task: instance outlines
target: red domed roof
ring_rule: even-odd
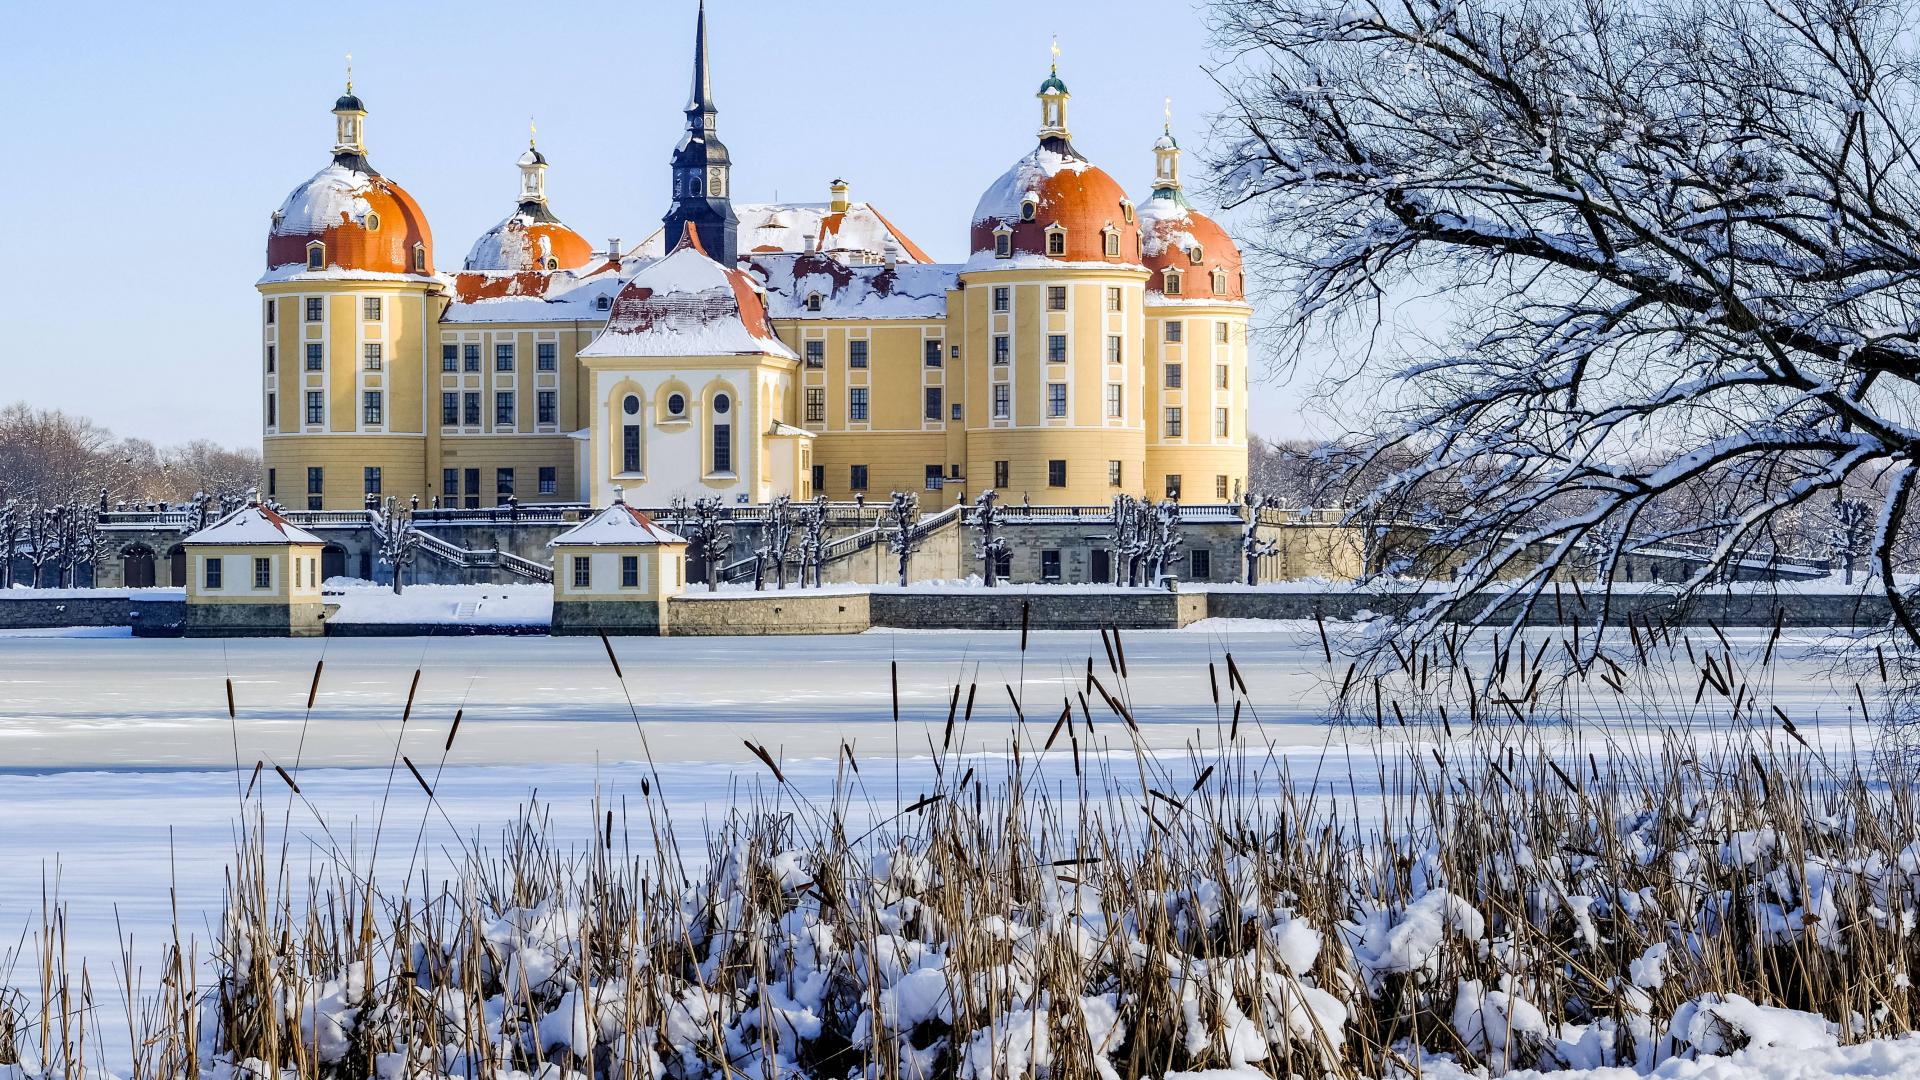
[[[1139,207],[1143,264],[1153,273],[1147,284],[1148,291],[1165,295],[1165,270],[1172,268],[1179,272],[1180,290],[1175,299],[1240,302],[1244,300],[1242,258],[1232,238],[1216,222],[1179,199],[1160,192]],[[1216,292],[1213,286],[1215,270],[1225,271],[1224,289]],[[1197,248],[1199,259],[1193,258]]]
[[[546,270],[572,270],[586,266],[592,259],[592,246],[579,234],[556,219],[542,207],[535,204],[536,213],[524,205],[478,238],[465,259],[464,270],[518,273]]]
[[[996,231],[1004,227],[1011,230],[1011,252],[1014,257],[1036,257],[1067,262],[1138,264],[1140,236],[1128,210],[1130,203],[1123,188],[1110,176],[1075,151],[1064,139],[1050,138],[1020,160],[988,188],[977,204],[970,233],[975,268],[989,267],[996,257]],[[1047,230],[1057,224],[1065,229],[1063,253],[1048,255]],[[1110,226],[1120,233],[1119,256],[1107,256],[1103,233]]]
[[[356,164],[336,160],[293,191],[274,215],[267,245],[268,269],[306,265],[310,242],[325,243],[325,266],[330,269],[409,275],[432,273],[432,240],[425,214],[411,195],[394,182]],[[424,265],[416,265],[413,253],[416,243],[424,248]]]

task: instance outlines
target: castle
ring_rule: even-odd
[[[672,201],[659,230],[639,244],[596,247],[557,217],[546,196],[547,157],[529,140],[513,212],[473,243],[458,271],[442,271],[422,206],[367,158],[366,107],[351,88],[336,101],[333,158],[273,213],[261,291],[264,448],[268,497],[292,509],[353,509],[384,496],[456,508],[542,502],[661,505],[681,496],[760,504],[779,496],[843,500],[914,489],[928,505],[958,502],[987,488],[1038,504],[1107,504],[1116,494],[1216,503],[1236,498],[1246,479],[1247,319],[1240,255],[1228,235],[1184,198],[1177,142],[1165,131],[1155,144],[1151,192],[1140,203],[1070,143],[1067,88],[1056,71],[1040,84],[1038,144],[984,191],[971,218],[967,261],[941,265],[838,179],[826,203],[734,204],[730,155],[719,137],[703,8],[698,18],[685,135],[671,157]]]

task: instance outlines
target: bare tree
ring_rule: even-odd
[[[1278,500],[1272,495],[1258,495],[1249,490],[1242,495],[1243,517],[1243,530],[1241,546],[1245,570],[1245,583],[1250,586],[1259,584],[1259,559],[1273,553],[1278,547],[1277,541],[1260,537],[1260,512],[1276,505]]]
[[[9,498],[0,500],[0,589],[12,588],[14,581],[14,560],[20,546],[22,529],[21,524],[21,508],[17,501]]]
[[[920,513],[917,493],[894,491],[885,515],[890,525],[888,537],[889,551],[897,557],[899,584],[903,587],[909,584],[911,558],[921,541],[917,526]]]
[[[1851,586],[1858,561],[1867,554],[1873,537],[1874,527],[1872,507],[1864,500],[1839,494],[1833,500],[1829,514],[1831,559],[1843,576],[1843,583]]]
[[[978,556],[982,564],[982,575],[985,586],[991,588],[997,585],[999,563],[1011,555],[1010,543],[1000,534],[1004,511],[996,504],[997,492],[989,487],[977,497],[969,522],[979,533]]]
[[[794,530],[794,524],[790,496],[782,494],[774,497],[767,507],[762,519],[762,544],[756,551],[755,588],[759,588],[763,585],[762,567],[770,563],[774,571],[777,589],[785,589],[788,557]]]
[[[822,574],[826,545],[826,525],[828,517],[828,501],[824,495],[816,495],[814,499],[803,505],[797,515],[800,531],[800,538],[798,546],[800,563],[800,585],[806,586],[810,574],[812,584],[815,588],[822,586]]]
[[[401,508],[395,497],[389,495],[373,520],[380,564],[392,567],[393,577],[393,592],[402,594],[405,572],[415,561],[417,551],[423,541],[423,535],[414,524],[412,511],[418,507]]]
[[[1182,558],[1183,535],[1178,504],[1172,500],[1166,500],[1158,504],[1138,503],[1136,511],[1142,518],[1142,532],[1145,538],[1145,551],[1149,574],[1146,584],[1155,587],[1167,585],[1173,580],[1173,568]]]
[[[695,500],[692,506],[693,532],[688,538],[691,546],[702,561],[705,580],[710,592],[717,590],[721,570],[733,546],[732,524],[726,507],[716,495]]]
[[[1920,626],[1889,570],[1907,520],[1920,444],[1906,420],[1920,369],[1920,162],[1910,142],[1917,107],[1915,45],[1893,0],[1704,0],[1678,5],[1620,5],[1561,0],[1500,4],[1431,0],[1221,0],[1211,9],[1219,45],[1237,60],[1221,77],[1232,95],[1216,160],[1225,199],[1254,220],[1253,262],[1281,296],[1280,354],[1389,311],[1415,294],[1447,296],[1448,332],[1395,356],[1367,350],[1343,374],[1388,404],[1376,451],[1408,451],[1418,460],[1376,485],[1367,502],[1388,507],[1444,490],[1454,512],[1433,521],[1427,546],[1459,569],[1403,630],[1430,633],[1461,597],[1480,596],[1479,617],[1491,620],[1498,605],[1487,586],[1508,576],[1527,599],[1507,617],[1511,632],[1587,538],[1607,540],[1600,576],[1608,582],[1633,547],[1681,539],[1704,542],[1707,556],[1684,588],[1696,591],[1761,541],[1777,517],[1867,474],[1884,489],[1870,546],[1900,628],[1920,643]],[[1704,482],[1713,489],[1698,518],[1652,525],[1664,496]]]
[[[1141,501],[1129,495],[1115,495],[1110,513],[1110,528],[1107,538],[1114,570],[1115,583],[1132,587],[1139,584],[1141,564],[1147,550],[1144,522],[1140,512]]]

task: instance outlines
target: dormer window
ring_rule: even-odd
[[[1057,225],[1049,227],[1046,234],[1046,251],[1049,256],[1062,256],[1066,253],[1065,236],[1065,229]]]
[[[549,257],[544,260],[543,269],[547,271],[556,271],[560,268],[556,257]]]
[[[320,270],[324,268],[326,261],[325,244],[317,241],[307,244],[307,260],[306,265],[309,270]]]
[[[823,300],[821,294],[815,292],[808,295],[806,299],[806,310],[813,312],[821,312]]]
[[[1198,265],[1204,261],[1204,251],[1202,247],[1197,244],[1190,247],[1187,253],[1191,264]]]
[[[1213,293],[1222,294],[1226,292],[1228,279],[1225,270],[1216,268],[1212,273],[1211,286]]]
[[[1011,236],[1011,229],[1003,224],[995,229],[994,236],[994,248],[996,258],[1004,259],[1010,258],[1012,253]]]
[[[369,212],[366,216],[364,222],[365,229],[370,232],[377,232],[380,227],[380,219],[377,212]]]
[[[610,309],[611,298],[607,296],[603,295],[595,298],[595,309],[599,311],[606,311]]]
[[[1135,209],[1133,204],[1127,200],[1121,200],[1120,207],[1123,221],[1129,224],[1134,223],[1135,217]]]
[[[1103,230],[1103,246],[1106,257],[1111,258],[1118,258],[1120,254],[1120,235],[1118,230],[1109,223]]]
[[[414,272],[423,274],[427,272],[427,256],[424,244],[418,242],[413,246],[412,257]]]
[[[1182,295],[1182,283],[1180,271],[1169,267],[1163,270],[1163,294],[1170,296]]]
[[[1035,220],[1037,209],[1037,200],[1030,194],[1022,200],[1021,211],[1021,220],[1026,223]]]

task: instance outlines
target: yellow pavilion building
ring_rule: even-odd
[[[824,203],[733,203],[730,154],[718,137],[703,10],[698,20],[686,134],[672,156],[673,199],[659,229],[637,244],[592,244],[553,213],[546,192],[547,157],[529,143],[512,212],[472,244],[457,271],[441,268],[424,210],[367,159],[366,107],[351,89],[336,101],[333,158],[273,213],[261,291],[264,446],[268,498],[290,508],[352,509],[385,495],[452,507],[552,502],[660,506],[680,497],[762,504],[776,496],[885,499],[892,490],[918,490],[929,507],[993,489],[1033,504],[1105,505],[1117,494],[1205,503],[1236,499],[1247,475],[1247,306],[1240,255],[1229,236],[1183,196],[1178,146],[1167,132],[1154,144],[1151,184],[1141,201],[1071,145],[1067,87],[1055,72],[1040,85],[1038,143],[987,189],[972,212],[965,262],[941,264],[837,179]]]

